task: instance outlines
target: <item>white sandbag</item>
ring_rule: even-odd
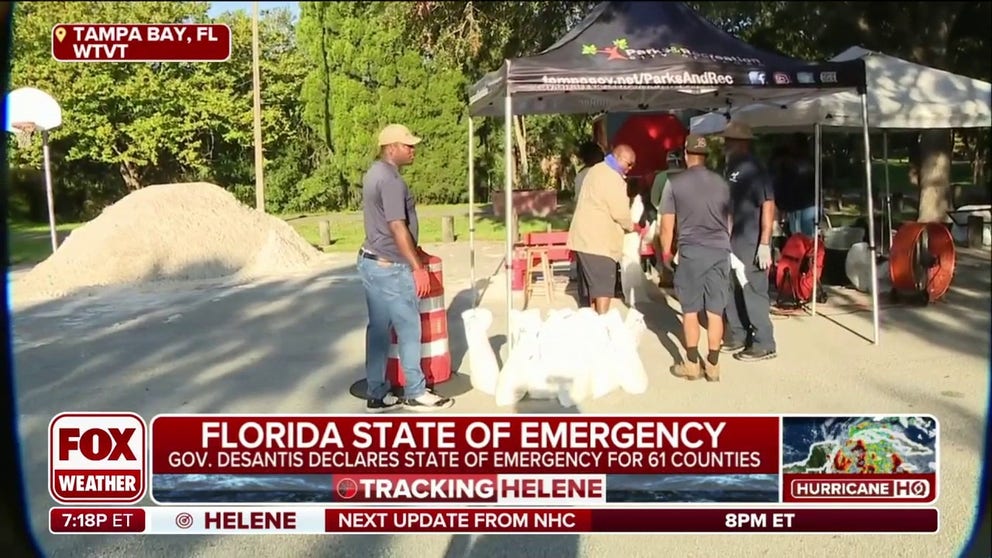
[[[638,223],[643,215],[645,208],[641,196],[637,195],[634,199],[631,205],[630,212],[631,219],[633,223]]]
[[[582,381],[585,377],[577,376],[570,382],[559,384],[557,397],[559,404],[566,408],[578,406],[590,397],[591,387],[588,381]]]
[[[527,393],[527,387],[528,379],[539,357],[538,344],[538,333],[542,324],[539,309],[531,309],[526,311],[511,311],[511,336],[513,340],[513,346],[499,375],[496,388],[495,398],[497,406],[507,406],[519,402]]]
[[[511,324],[511,331],[510,331],[512,342],[515,345],[523,332],[528,331],[536,333],[540,329],[543,322],[539,308],[532,308],[523,311],[515,310],[511,310],[510,316]]]
[[[588,335],[586,321],[579,312],[571,312],[563,323],[562,331],[555,338],[556,347],[554,353],[548,352],[542,363],[548,371],[548,384],[555,386],[557,399],[563,407],[573,407],[581,404],[589,397],[591,389],[590,382],[590,357],[589,348],[585,346],[585,339]],[[551,358],[557,359],[552,363]]]
[[[620,265],[621,271],[621,285],[626,302],[631,307],[638,302],[644,302],[648,301],[647,292],[647,279],[641,266],[640,249],[641,240],[637,233],[627,233],[623,239],[623,248]]]
[[[648,330],[644,319],[644,315],[635,309],[629,309],[624,321],[624,325],[630,334],[633,343],[635,348],[639,348],[641,342],[644,334]]]
[[[572,310],[552,310],[543,324],[538,334],[539,357],[536,368],[532,369],[527,381],[528,396],[538,399],[549,399],[557,397],[560,384],[570,382],[578,364],[574,356],[574,346],[575,340],[571,320]]]
[[[577,359],[581,359],[584,365],[576,374],[583,374],[575,379],[576,383],[583,383],[585,387],[575,385],[574,394],[569,393],[559,397],[560,402],[566,397],[571,401],[589,397],[597,399],[610,393],[619,387],[613,368],[609,333],[602,318],[591,308],[583,308],[576,312],[572,319],[575,336],[572,345]]]
[[[499,368],[495,354],[490,343],[488,333],[493,321],[492,313],[488,310],[480,308],[476,308],[462,312],[462,317],[466,341],[470,372],[470,379],[472,387],[488,395],[495,395],[499,372]]]
[[[658,222],[655,220],[648,223],[646,232],[641,235],[641,249],[645,250],[653,245],[657,238],[658,232]]]
[[[630,330],[626,328],[618,312],[612,310],[603,317],[610,335],[611,352],[620,387],[627,393],[636,395],[645,393],[647,389],[648,378]]]

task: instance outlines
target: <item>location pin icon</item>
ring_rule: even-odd
[[[59,27],[55,29],[55,35],[58,41],[62,42],[66,35],[66,29],[63,27]]]

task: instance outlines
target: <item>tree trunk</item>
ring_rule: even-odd
[[[951,137],[950,131],[945,130],[928,130],[921,133],[920,138],[920,160],[919,175],[920,193],[918,211],[918,222],[942,222],[946,220],[947,216],[946,212],[951,209],[950,205]]]
[[[133,192],[143,187],[141,172],[132,164],[124,161],[120,166],[120,172],[123,179],[128,190]]]
[[[974,134],[974,143],[970,155],[972,167],[972,182],[975,188],[982,188],[984,184],[984,172],[986,164],[986,158],[988,151],[987,141],[983,141],[984,131],[976,131]]]
[[[526,188],[530,185],[529,165],[527,153],[527,147],[522,116],[513,116],[514,133],[517,144],[519,179],[518,184]]]

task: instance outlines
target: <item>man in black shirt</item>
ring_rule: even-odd
[[[674,229],[677,221],[679,263],[674,276],[674,286],[683,312],[683,332],[687,361],[675,365],[673,374],[689,380],[699,379],[703,374],[709,382],[719,380],[719,354],[723,336],[723,315],[729,300],[727,286],[730,279],[730,193],[727,184],[721,176],[705,167],[708,144],[705,137],[689,134],[686,145],[686,158],[688,169],[672,176],[662,193],[659,210],[661,217],[660,239],[663,263],[668,266],[673,259],[672,244]],[[700,335],[699,313],[704,311],[707,315],[708,354],[704,362],[700,362],[698,347]]]
[[[742,285],[735,279],[731,280],[730,287],[733,297],[726,307],[727,333],[723,346],[723,352],[734,352],[734,358],[743,361],[756,361],[774,358],[776,354],[773,326],[770,317],[770,303],[768,291],[768,271],[772,262],[770,242],[775,218],[775,203],[772,185],[768,174],[751,152],[750,146],[753,136],[748,126],[731,121],[724,132],[727,180],[730,186],[733,216],[731,247],[734,254],[746,267],[746,285]]]

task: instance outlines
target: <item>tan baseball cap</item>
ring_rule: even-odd
[[[686,153],[692,154],[703,155],[708,154],[708,141],[704,136],[696,134],[689,134],[686,138],[685,149]]]
[[[378,145],[383,146],[393,144],[415,145],[421,142],[421,138],[414,136],[407,127],[399,124],[391,124],[382,129],[378,137]]]
[[[732,139],[749,140],[754,138],[751,128],[747,125],[743,123],[735,121],[730,121],[721,135],[726,139]]]

